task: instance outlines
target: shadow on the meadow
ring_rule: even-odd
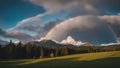
[[[34,63],[19,65],[19,64],[27,62],[32,62],[35,60],[31,61],[33,60],[27,61],[18,61],[4,62],[0,62],[0,68],[9,68],[7,67],[14,68],[120,68],[120,57],[116,57],[106,58],[94,60],[88,61],[83,61],[77,60],[77,56],[76,58],[61,59],[57,59],[42,61],[38,61]]]
[[[120,68],[120,57],[114,57],[110,58],[107,58],[95,60],[89,61],[82,61],[76,60],[76,58],[62,59],[51,60],[40,62],[30,64],[22,65],[21,66],[21,67],[30,68],[34,68],[32,67],[37,68]]]

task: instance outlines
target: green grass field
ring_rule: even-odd
[[[51,58],[39,59],[31,59],[15,60],[4,60],[6,61],[2,60],[0,62],[0,68],[120,68],[120,51],[114,51],[112,52],[105,52],[95,53],[79,54],[66,56],[60,57]]]

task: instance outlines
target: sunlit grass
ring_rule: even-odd
[[[112,52],[107,52],[91,53],[81,54],[71,55],[59,57],[50,58],[36,59],[28,59],[16,60],[0,61],[0,68],[6,68],[10,67],[15,68],[24,68],[22,67],[29,68],[34,68],[32,67],[38,68],[43,67],[41,68],[46,68],[53,67],[51,68],[55,67],[60,68],[64,68],[68,67],[71,68],[75,67],[77,68],[81,67],[84,68],[88,68],[90,67],[95,68],[96,65],[97,67],[98,68],[102,68],[100,67],[104,68],[108,66],[110,66],[109,68],[114,68],[111,66],[109,65],[118,66],[120,67],[120,65],[117,63],[120,63],[120,51],[114,51]]]
[[[26,59],[26,62],[18,64],[19,65],[30,64],[40,62],[46,61],[55,60],[65,59],[74,58],[74,60],[83,61],[90,61],[94,60],[99,59],[110,57],[120,57],[120,52],[119,52],[113,51],[115,52],[108,52],[94,53],[82,54],[72,55],[60,57],[50,58],[39,59],[35,59],[31,61],[27,61]]]

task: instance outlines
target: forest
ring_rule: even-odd
[[[10,40],[10,42],[7,44],[3,46],[4,45],[0,45],[0,59],[30,59],[34,58],[33,59],[37,58],[38,60],[38,58],[42,59],[43,58],[50,58],[54,57],[63,56],[75,54],[87,53],[100,52],[116,51],[120,51],[120,45],[116,45],[104,46],[89,46],[73,47],[66,46],[60,47],[55,47],[51,45],[52,46],[47,46],[41,45],[43,46],[39,45],[34,45],[30,43],[32,42],[29,42],[25,44],[23,44],[20,40],[20,42],[16,44],[12,42],[12,40]]]

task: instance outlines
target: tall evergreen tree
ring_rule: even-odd
[[[26,53],[26,57],[28,58],[32,58],[33,57],[32,54],[32,47],[30,42],[29,42],[25,45]]]
[[[40,58],[44,58],[44,49],[41,45],[40,50]]]
[[[62,54],[63,56],[68,55],[68,49],[69,48],[65,47],[63,48],[62,49]]]
[[[14,55],[14,49],[13,48],[15,47],[14,42],[13,44],[11,39],[8,45],[6,45],[6,58],[8,59],[12,59]]]
[[[0,60],[2,57],[2,48],[0,44]]]
[[[16,53],[18,59],[19,58],[23,58],[24,56],[24,51],[22,45],[23,45],[21,41],[17,44],[17,48],[15,49],[17,49],[15,53]]]
[[[33,58],[39,58],[40,56],[40,50],[39,46],[33,46]]]
[[[59,56],[59,48],[56,48],[55,55],[56,57]]]

